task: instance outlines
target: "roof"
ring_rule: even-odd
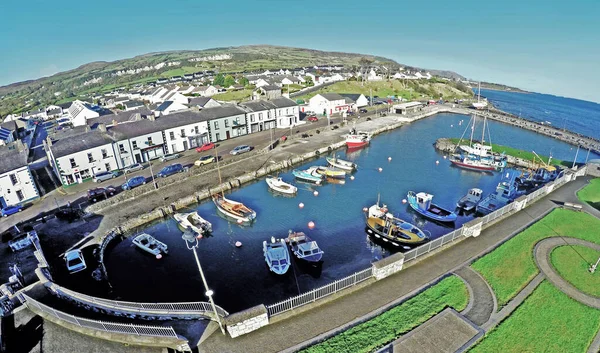
[[[12,144],[8,146],[4,146],[0,147],[0,160],[2,160],[2,163],[0,163],[0,174],[6,173],[11,171],[22,167],[27,165],[27,150],[19,152],[16,144]]]
[[[277,106],[271,102],[267,100],[258,100],[254,101],[250,101],[242,103],[239,105],[245,108],[250,112],[254,112],[263,111],[271,109],[275,109]]]
[[[100,130],[93,130],[91,131],[82,133],[60,139],[57,141],[53,142],[50,148],[55,158],[66,156],[78,152],[87,150],[93,148],[112,143],[113,141],[107,133]],[[85,126],[83,127],[87,128],[89,127]]]
[[[144,103],[140,101],[136,100],[132,100],[130,101],[122,103],[128,108],[140,107],[144,106]]]
[[[320,95],[329,101],[338,100],[344,100],[344,97],[337,93],[321,93]]]
[[[355,102],[363,95],[361,94],[343,93],[339,94],[339,95],[345,98],[348,98]]]
[[[55,115],[60,114],[62,113],[62,109],[60,108],[54,108],[56,109],[51,109],[47,111],[47,115]]]
[[[265,85],[260,87],[260,89],[262,89],[266,91],[275,91],[273,90],[281,91],[281,88],[279,86],[273,85]]]
[[[152,115],[152,113],[147,107],[142,107],[137,109],[108,115],[101,116],[97,118],[88,119],[87,123],[90,127],[95,128],[98,124],[102,123],[108,125],[112,125],[114,121],[121,123],[125,122],[138,120],[139,118],[144,117],[148,115]]]
[[[406,102],[408,103],[403,103],[394,105],[393,108],[396,109],[404,109],[422,105],[424,105],[423,103],[419,102]]]
[[[297,106],[298,105],[295,101],[285,97],[280,97],[272,99],[269,101],[277,107],[277,108],[281,108]]]
[[[196,106],[204,107],[212,98],[208,97],[195,97],[190,100],[189,105]]]

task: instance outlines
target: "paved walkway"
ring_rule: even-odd
[[[497,302],[494,293],[485,280],[474,270],[470,266],[465,266],[453,272],[462,279],[469,288],[470,299],[469,306],[462,313],[463,315],[476,325],[481,326],[489,320],[492,314],[496,312],[497,308]]]
[[[499,244],[518,233],[557,206],[555,200],[560,201],[572,196],[580,188],[586,184],[588,178],[579,178],[575,181],[567,184],[551,194],[530,205],[526,209],[511,216],[509,220],[501,221],[484,230],[479,237],[463,241],[444,251],[421,262],[416,263],[395,275],[365,287],[319,307],[280,321],[275,316],[275,322],[254,332],[234,339],[218,334],[214,334],[203,342],[199,348],[204,352],[267,352],[294,351],[328,337],[357,323],[368,319],[388,309],[444,275],[463,266],[475,257],[491,250]]]

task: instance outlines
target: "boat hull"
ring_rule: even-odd
[[[407,196],[408,202],[410,206],[414,211],[418,213],[424,217],[438,222],[445,223],[451,223],[457,220],[457,216],[454,212],[450,211],[432,203],[428,210],[424,210],[419,207],[417,202],[416,197],[411,191]],[[442,215],[438,215],[430,211],[430,209],[434,209],[444,213]]]
[[[474,171],[487,172],[495,171],[496,167],[489,166],[477,165],[468,164],[455,160],[451,160],[450,162],[454,165],[461,168]]]
[[[358,148],[363,147],[369,144],[369,141],[367,140],[365,141],[346,141],[346,146],[349,148]]]
[[[297,192],[297,187],[287,183],[275,181],[267,177],[266,182],[267,184],[271,190],[284,194],[291,195],[295,195]]]
[[[239,223],[241,220],[241,223],[248,224],[252,223],[256,218],[256,212],[252,211],[249,215],[243,216],[233,213],[222,207],[222,206],[217,199],[213,198],[213,201],[219,213],[226,218],[231,219]]]
[[[403,242],[396,238],[390,236],[385,233],[371,226],[367,221],[366,225],[365,230],[369,235],[374,237],[374,238],[392,246],[397,249],[408,250],[412,248],[424,244],[429,240],[425,237],[422,241],[414,242]]]

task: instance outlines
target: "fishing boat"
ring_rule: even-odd
[[[306,182],[312,183],[319,184],[323,181],[324,177],[316,172],[316,168],[313,167],[306,170],[293,170],[292,173],[296,179]]]
[[[474,209],[481,200],[483,191],[478,188],[471,188],[466,195],[461,198],[457,203],[458,208],[468,212]]]
[[[481,159],[474,156],[467,156],[460,154],[454,154],[450,156],[449,161],[454,165],[461,168],[470,170],[475,171],[489,172],[497,170],[497,167],[488,164],[481,160]]]
[[[433,195],[424,192],[420,192],[416,194],[412,191],[408,191],[407,197],[409,204],[414,210],[423,216],[430,219],[440,222],[454,222],[457,218],[456,213],[441,207],[432,203]]]
[[[326,157],[326,162],[333,167],[341,169],[347,171],[351,172],[356,170],[357,169],[357,165],[355,163],[337,158],[337,156],[333,156],[335,157]]]
[[[280,193],[292,195],[297,193],[298,189],[296,186],[290,184],[283,181],[281,177],[269,177],[265,179],[265,180],[270,189]]]
[[[475,142],[473,140],[476,124],[476,117],[474,114],[471,118],[457,146],[465,153],[455,154],[450,158],[451,163],[456,166],[470,170],[481,171],[492,171],[504,168],[507,164],[507,159],[504,153],[500,154],[492,152],[492,145],[487,145],[484,143],[487,130],[488,134],[488,138],[491,142],[491,135],[489,132],[489,125],[486,130],[487,117],[483,118],[481,142]],[[468,146],[460,143],[470,126],[471,132]]]
[[[340,179],[344,179],[346,175],[346,171],[337,170],[328,167],[318,166],[315,171],[319,174],[324,176],[328,178]]]
[[[155,256],[160,255],[161,253],[168,254],[168,249],[167,245],[159,241],[150,235],[146,233],[141,233],[134,238],[132,242],[139,248]]]
[[[286,273],[290,266],[290,260],[289,253],[286,246],[285,241],[282,239],[277,240],[272,236],[270,242],[263,241],[263,251],[266,263],[271,271],[277,274],[281,275]]]
[[[368,145],[371,139],[371,135],[366,132],[358,131],[354,128],[352,128],[349,134],[345,135],[345,140],[347,148],[355,148],[364,146]]]
[[[177,222],[180,227],[184,230],[189,229],[198,235],[206,235],[212,232],[212,224],[208,221],[202,218],[197,211],[187,213],[177,213],[172,216]]]
[[[487,100],[483,100],[482,102],[480,95],[480,84],[479,82],[478,89],[477,102],[473,102],[472,105],[472,107],[478,110],[482,110],[486,108],[488,104]]]
[[[231,218],[238,222],[245,223],[249,223],[253,222],[256,218],[256,212],[243,204],[243,203],[231,200],[226,198],[221,194],[217,194],[212,197],[213,201],[219,212],[227,217]]]
[[[482,199],[476,207],[477,213],[486,215],[493,212],[503,207],[514,200],[518,195],[518,183],[516,182],[516,178],[514,174],[507,173],[498,185],[494,193],[492,193]]]
[[[313,240],[304,233],[302,232],[294,232],[290,229],[288,233],[288,237],[286,240],[292,252],[298,259],[313,263],[320,262],[324,253],[319,247],[316,241]]]
[[[421,244],[429,240],[429,236],[423,231],[416,226],[399,218],[393,216],[388,210],[386,205],[379,207],[379,201],[368,209],[366,224],[368,233],[376,238],[393,245],[396,247],[401,247],[405,249]]]

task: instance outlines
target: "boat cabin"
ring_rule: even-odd
[[[421,210],[429,210],[433,196],[434,195],[430,194],[424,192],[420,192],[416,194],[416,198],[418,206]]]

